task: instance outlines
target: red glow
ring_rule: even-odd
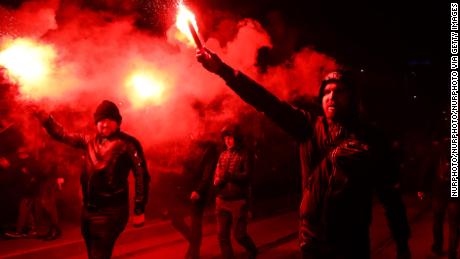
[[[46,82],[53,69],[53,66],[56,55],[55,51],[51,46],[38,43],[30,39],[18,38],[4,43],[0,52],[0,65],[3,66],[7,69],[9,76],[16,79],[20,84],[20,93],[24,96],[36,99],[47,95]]]
[[[28,54],[17,70],[24,73],[22,69],[33,63],[42,64],[42,72],[32,74],[36,80],[15,79],[19,87],[20,99],[29,96],[34,98],[23,101],[30,101],[52,112],[67,106],[69,111],[84,115],[91,115],[97,105],[106,98],[120,104],[124,130],[139,138],[145,148],[157,148],[165,143],[189,138],[190,134],[202,123],[212,120],[215,125],[213,129],[220,130],[220,123],[233,119],[249,107],[225,87],[225,83],[214,75],[208,72],[197,62],[193,51],[195,47],[187,22],[191,21],[194,28],[199,30],[204,28],[197,28],[198,16],[182,5],[175,9],[175,15],[179,13],[177,22],[169,28],[166,39],[153,36],[145,30],[139,30],[133,21],[133,17],[108,13],[103,15],[98,11],[63,3],[60,8],[41,4],[48,1],[26,1],[27,3],[36,2],[33,6],[23,6],[10,12],[15,20],[25,22],[11,24],[19,37],[30,39],[27,46],[40,54]],[[333,61],[326,56],[307,49],[294,54],[288,66],[282,65],[269,68],[266,74],[260,74],[258,68],[254,66],[258,51],[263,46],[271,46],[270,37],[258,22],[249,19],[225,21],[223,26],[210,27],[206,45],[230,65],[246,73],[282,99],[287,99],[296,94],[316,94],[320,70],[328,70]],[[87,130],[87,117],[76,118],[64,115],[58,121],[64,125]],[[0,54],[17,41],[6,41],[0,37]],[[206,12],[206,15],[221,15],[221,13]],[[36,36],[21,32],[36,31]],[[178,42],[176,36],[181,36],[184,41]],[[55,21],[56,26],[52,27],[50,21]],[[17,118],[24,115],[18,111]],[[214,17],[205,17],[210,21]]]
[[[154,72],[148,71],[139,70],[131,73],[128,77],[125,83],[126,90],[131,103],[135,108],[140,108],[151,105],[158,105],[162,104],[165,100],[165,83],[163,78],[162,80],[158,72],[156,76]]]
[[[179,9],[176,19],[176,25],[177,29],[182,33],[176,36],[177,39],[191,46],[195,45],[193,36],[189,28],[189,24],[190,22],[197,33],[198,33],[198,27],[196,21],[195,16],[183,3],[179,3],[178,9]]]

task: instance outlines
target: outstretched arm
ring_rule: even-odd
[[[280,100],[256,82],[240,72],[235,70],[220,60],[217,55],[206,49],[202,49],[197,54],[197,59],[207,70],[216,74],[223,78],[229,87],[247,103],[251,105],[256,109],[272,119],[275,123],[289,134],[298,140],[304,140],[311,130],[311,117],[310,113],[302,111],[293,107],[287,103]]]
[[[39,120],[50,136],[58,141],[62,142],[77,148],[82,148],[82,149],[86,148],[88,141],[86,136],[82,134],[74,133],[70,133],[65,130],[62,125],[56,122],[53,117],[44,111],[34,107],[34,114]]]

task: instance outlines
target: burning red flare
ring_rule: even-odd
[[[6,68],[9,76],[17,80],[20,86],[20,92],[25,96],[35,98],[39,98],[47,95],[46,90],[47,80],[53,69],[53,66],[56,55],[55,51],[51,46],[37,43],[29,39],[18,38],[4,43],[0,52],[0,65]]]
[[[186,38],[181,37],[177,37],[180,41],[184,42],[186,39],[186,43],[190,45],[194,45],[200,49],[203,47],[198,35],[198,27],[196,22],[195,15],[181,2],[178,7],[179,9],[178,14],[176,18],[176,26],[178,29]]]
[[[141,108],[150,105],[159,105],[165,101],[165,84],[164,80],[150,72],[142,71],[136,71],[129,75],[125,83],[125,88],[126,86],[128,96],[133,107],[137,108]]]

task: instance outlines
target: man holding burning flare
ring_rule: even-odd
[[[134,222],[135,226],[142,226],[144,222],[144,209],[147,202],[150,177],[148,173],[141,145],[135,138],[121,131],[120,126],[122,118],[117,107],[113,102],[105,100],[97,107],[94,117],[97,132],[95,136],[80,134],[68,133],[49,114],[36,108],[33,110],[47,131],[54,139],[85,151],[85,169],[81,176],[81,182],[83,197],[83,203],[81,227],[82,234],[85,240],[89,259],[110,258],[116,240],[125,228],[129,217],[128,184],[128,176],[131,169],[134,173],[135,181],[135,187]]]
[[[401,199],[397,174],[399,169],[392,159],[388,148],[381,138],[358,120],[358,98],[349,73],[340,71],[328,74],[322,82],[319,93],[319,100],[322,105],[323,115],[314,117],[311,111],[298,109],[280,100],[250,78],[222,62],[218,56],[207,49],[202,48],[197,51],[197,59],[207,70],[216,74],[223,78],[228,86],[246,102],[270,118],[280,127],[297,140],[300,145],[303,196],[300,208],[300,244],[303,258],[370,258],[370,245],[369,228],[371,220],[373,189],[376,189],[379,197],[384,206],[393,237],[396,242],[398,258],[411,258],[408,243],[410,232],[404,204]]]

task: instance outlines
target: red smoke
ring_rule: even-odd
[[[72,120],[62,113],[56,115],[57,119],[70,130],[86,130],[92,128],[91,116],[96,106],[104,99],[110,99],[118,104],[123,116],[122,129],[137,137],[146,149],[157,148],[165,143],[186,141],[198,128],[217,132],[223,122],[235,118],[243,111],[253,111],[225,87],[223,80],[203,69],[195,59],[195,49],[177,40],[174,36],[178,31],[172,23],[166,39],[157,37],[134,26],[136,15],[116,14],[107,11],[95,11],[88,8],[81,8],[75,3],[54,0],[26,1],[17,11],[0,7],[2,18],[1,43],[15,38],[28,38],[52,46],[57,53],[52,65],[53,71],[49,73],[46,82],[39,86],[45,89],[54,89],[45,96],[41,95],[36,102],[50,111],[66,108],[76,114]],[[322,54],[306,48],[293,55],[290,61],[276,67],[269,68],[267,73],[261,74],[255,65],[258,48],[271,45],[269,35],[257,21],[246,19],[240,21],[224,20],[210,36],[205,45],[233,67],[246,73],[283,99],[292,98],[299,94],[316,95],[322,73],[336,67],[334,60]],[[143,82],[146,87],[135,87],[133,82]],[[228,35],[232,31],[237,33],[232,38]],[[138,73],[142,79],[132,79]],[[144,97],[154,96],[146,101]],[[205,33],[207,28],[199,28]],[[204,124],[211,122],[212,126]]]

